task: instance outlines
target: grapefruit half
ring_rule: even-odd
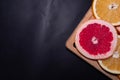
[[[104,59],[110,57],[113,53],[116,47],[117,43],[117,33],[115,28],[111,24],[107,22],[102,20],[95,19],[93,20],[89,20],[81,25],[81,26],[77,31],[75,39],[75,43],[76,47],[81,54],[90,59]]]

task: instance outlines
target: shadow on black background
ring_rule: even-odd
[[[1,0],[0,3],[0,12],[1,10],[0,17],[0,61],[1,71],[0,80],[49,80],[47,79],[54,80],[63,80],[65,79],[70,80],[68,79],[77,80],[110,80],[106,76],[101,73],[79,58],[67,49],[66,50],[65,43],[66,41],[78,24],[83,17],[84,15],[91,5],[92,0]]]

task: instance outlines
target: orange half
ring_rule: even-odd
[[[115,26],[118,25],[120,25],[120,0],[94,0],[93,2],[92,9],[93,7],[93,12],[94,16],[98,19],[101,19],[106,21],[110,23]]]

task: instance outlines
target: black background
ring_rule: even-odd
[[[91,5],[92,1],[90,0],[0,0],[0,53],[0,71],[1,75],[0,76],[1,80],[62,80],[66,79],[67,80],[71,79],[74,80],[109,80],[109,78],[107,77],[87,63],[78,57],[68,50],[65,46],[66,41],[72,33]]]

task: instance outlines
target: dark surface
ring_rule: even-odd
[[[108,78],[100,72],[81,59],[79,58],[67,49],[66,50],[65,43],[66,41],[78,24],[83,17],[84,15],[91,5],[92,0],[0,0],[0,47],[0,67],[1,65],[0,71],[1,75],[0,76],[0,80],[65,80],[63,79],[70,80],[68,79],[77,80],[109,80],[109,78]]]

